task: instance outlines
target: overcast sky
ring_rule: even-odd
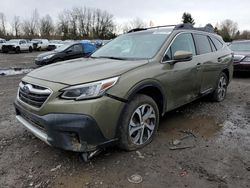
[[[116,23],[120,24],[138,17],[148,23],[148,25],[151,19],[155,25],[172,24],[176,24],[180,23],[183,12],[190,12],[195,20],[196,26],[202,26],[208,23],[212,23],[214,25],[226,19],[230,19],[238,23],[239,30],[250,29],[250,0],[170,0],[122,0],[124,1],[116,0],[0,0],[0,12],[4,13],[10,22],[15,14],[23,18],[28,18],[34,9],[37,8],[41,17],[46,14],[49,14],[56,19],[59,12],[65,9],[70,9],[74,7],[81,7],[99,8],[113,14]]]

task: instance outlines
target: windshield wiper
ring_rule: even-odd
[[[91,58],[104,58],[118,60],[127,60],[127,58],[118,57],[108,56],[99,56],[95,57],[95,56]]]

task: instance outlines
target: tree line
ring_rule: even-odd
[[[0,12],[0,38],[4,38],[8,39],[13,38],[24,38],[29,39],[36,38],[59,39],[107,39],[114,38],[117,34],[117,30],[125,32],[129,31],[130,29],[148,27],[148,24],[139,18],[136,18],[123,24],[124,25],[115,24],[113,15],[103,10],[85,7],[76,7],[78,8],[66,9],[58,13],[57,19],[53,19],[49,14],[42,16],[41,18],[37,9],[33,11],[29,18],[23,19],[19,16],[14,16],[13,20],[7,22],[5,15]],[[228,19],[216,24],[214,28],[215,32],[222,36],[225,42],[231,42],[232,40],[245,39],[250,39],[250,30],[239,31],[237,23],[229,19]],[[184,12],[182,16],[182,23],[188,23],[195,24],[195,20],[190,13]],[[7,23],[11,23],[11,30],[7,29]],[[152,20],[149,25],[153,26]]]
[[[113,15],[103,10],[84,7],[74,8],[70,10],[64,10],[59,13],[56,21],[55,22],[49,14],[42,17],[40,17],[37,9],[34,10],[29,18],[25,19],[21,19],[20,16],[15,16],[11,22],[11,31],[7,31],[6,27],[7,23],[4,13],[0,13],[0,37],[9,39],[14,37],[19,38],[20,37],[30,39],[38,37],[52,39],[95,39],[93,38],[108,39],[115,37],[115,26],[114,22]]]

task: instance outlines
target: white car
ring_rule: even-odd
[[[6,40],[1,38],[0,39],[0,51],[2,50],[2,46],[5,42],[6,44]]]
[[[40,51],[43,50],[47,50],[49,43],[50,42],[46,39],[34,39],[30,42],[33,44],[33,49],[36,50]]]
[[[33,49],[32,44],[33,43],[29,43],[27,40],[23,39],[12,39],[6,42],[6,43],[2,45],[2,52],[5,53],[10,52],[8,51],[13,51],[17,53],[20,53],[22,51],[27,51],[32,52]]]

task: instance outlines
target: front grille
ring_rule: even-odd
[[[40,108],[44,103],[47,99],[51,93],[51,91],[47,88],[32,84],[27,83],[25,82],[21,82],[19,85],[19,91],[18,96],[19,94],[19,99],[25,103],[26,103],[37,108]]]

